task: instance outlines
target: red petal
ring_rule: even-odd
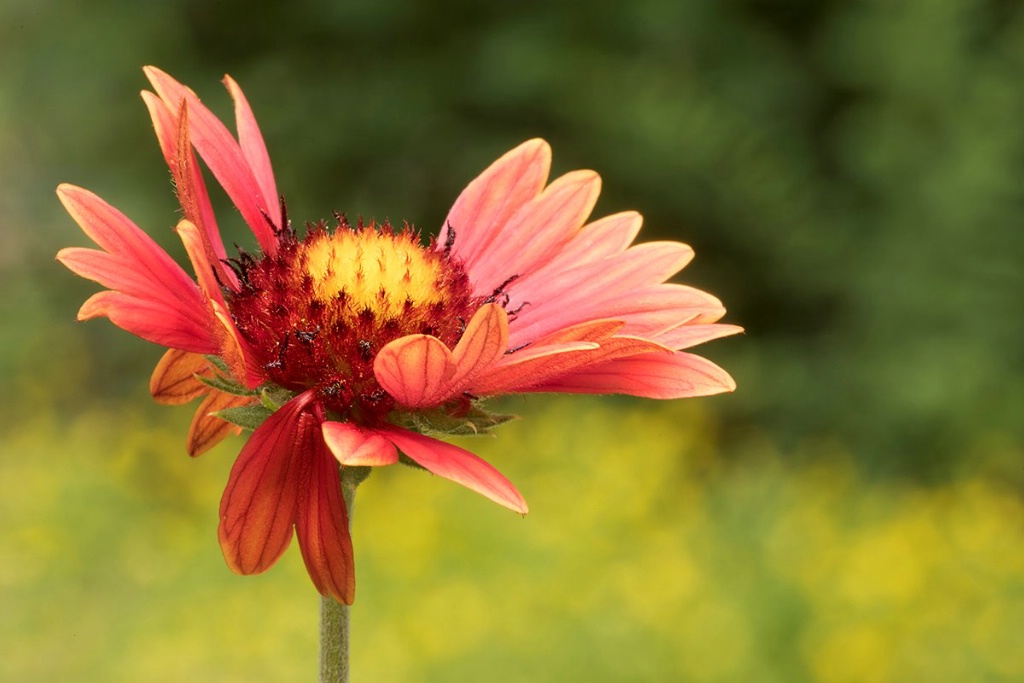
[[[304,410],[313,397],[313,392],[306,392],[294,398],[283,406],[253,432],[234,464],[220,505],[220,523],[218,533],[225,560],[233,571],[243,574],[259,573],[270,567],[282,554],[290,542],[298,508],[302,484],[303,460],[321,439],[318,418]]]
[[[345,604],[350,604],[354,601],[355,583],[353,553],[347,513],[341,494],[338,462],[331,456],[316,425],[312,425],[308,445],[309,451],[305,454],[306,464],[296,523],[296,532],[305,564],[311,579],[319,592]]]
[[[378,433],[361,429],[351,423],[325,421],[322,426],[324,441],[339,463],[348,466],[384,466],[397,463],[399,458],[394,445]]]
[[[538,391],[601,394],[617,393],[659,399],[671,399],[711,395],[735,390],[736,383],[727,372],[707,359],[684,352],[677,352],[672,354],[645,354],[641,356],[617,359],[581,369],[537,388]]]
[[[230,93],[235,105],[236,126],[241,149],[261,189],[264,198],[268,203],[268,212],[276,225],[281,225],[280,205],[272,167],[265,143],[249,104],[241,89],[231,77],[226,75],[223,81]]]
[[[512,510],[525,514],[529,511],[526,502],[513,485],[490,464],[466,450],[424,435],[400,429],[389,429],[380,431],[410,458],[432,473],[460,484]]]

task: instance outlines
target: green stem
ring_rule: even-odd
[[[320,649],[319,653],[320,675],[320,683],[349,683],[349,619],[350,607],[335,600],[329,596],[322,596],[320,606]],[[369,475],[370,467],[341,467],[341,488],[349,526],[351,530],[355,491],[357,486]]]
[[[349,683],[349,606],[340,603],[329,596],[321,596],[320,613],[320,683]]]

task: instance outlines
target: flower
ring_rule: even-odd
[[[244,426],[254,429],[234,464],[221,502],[219,539],[228,566],[242,575],[265,571],[282,555],[294,533],[316,590],[348,604],[354,598],[354,572],[346,509],[340,491],[340,469],[411,462],[523,514],[528,507],[517,489],[491,465],[464,449],[427,435],[486,430],[502,420],[481,408],[482,397],[525,392],[617,393],[662,399],[708,395],[735,389],[733,379],[714,363],[682,350],[742,329],[717,322],[726,312],[714,295],[667,281],[694,256],[688,245],[666,241],[632,245],[643,219],[631,211],[586,223],[600,190],[600,177],[592,171],[574,171],[547,183],[552,152],[544,140],[529,140],[504,155],[468,185],[455,202],[435,240],[425,247],[411,228],[349,222],[336,214],[337,225],[310,224],[301,236],[287,219],[262,136],[243,92],[229,76],[224,81],[234,101],[237,140],[188,88],[154,67],[145,68],[154,92],[142,92],[185,217],[176,225],[195,274],[191,277],[131,220],[93,193],[65,183],[57,192],[68,212],[100,249],[66,248],[56,258],[71,270],[108,288],[90,297],[77,313],[80,320],[104,316],[125,330],[168,349],[153,373],[150,391],[159,403],[179,404],[203,397],[188,434],[187,451],[195,456]],[[252,229],[259,250],[229,257],[223,245],[196,152]]]

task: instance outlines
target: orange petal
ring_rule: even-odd
[[[311,391],[296,396],[268,418],[249,438],[234,464],[221,502],[218,535],[226,562],[233,571],[242,574],[260,573],[273,565],[289,545],[297,513],[302,483],[302,462],[322,440],[319,420],[305,409],[314,396]]]
[[[431,404],[432,399],[443,392],[446,384],[457,370],[450,351],[439,339],[426,335],[418,334],[405,336],[390,342],[381,349],[374,360],[374,372],[378,382],[399,404],[408,407],[417,407]]]
[[[347,512],[341,495],[338,463],[330,454],[319,434],[315,429],[317,438],[302,457],[306,464],[296,522],[296,532],[304,562],[311,580],[319,592],[345,604],[350,604],[354,601],[355,581],[353,554]]]
[[[213,447],[229,435],[241,433],[241,428],[214,415],[218,411],[230,408],[241,407],[253,404],[256,399],[246,396],[239,396],[211,389],[209,394],[200,405],[193,417],[187,437],[186,447],[190,456],[199,456]]]
[[[170,348],[162,357],[153,371],[150,381],[150,391],[155,401],[167,405],[180,405],[212,390],[208,386],[196,379],[195,375],[208,373],[210,363],[202,355]]]
[[[322,426],[325,443],[340,464],[348,466],[383,466],[395,464],[399,458],[394,445],[378,433],[361,429],[351,423],[325,421]]]
[[[524,514],[528,512],[528,506],[521,495],[509,481],[487,462],[466,450],[424,435],[401,429],[388,429],[380,432],[411,459],[432,473],[460,484],[510,509]]]
[[[439,339],[425,335],[411,335],[391,342],[379,352],[374,365],[376,377],[383,388],[405,407],[424,407],[440,405],[462,392],[482,372],[501,358],[508,347],[508,316],[501,306],[487,303],[475,312],[454,350],[450,351]]]

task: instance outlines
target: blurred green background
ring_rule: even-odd
[[[360,588],[354,613],[354,681],[1021,681],[1024,669],[1024,6],[1012,0],[650,0],[553,3],[387,0],[373,2],[194,0],[161,3],[67,0],[1,0],[0,5],[0,420],[0,681],[283,681],[315,678],[317,601],[295,549],[263,577],[238,578],[225,568],[216,543],[217,504],[240,438],[194,461],[183,450],[190,410],[158,408],[148,398],[146,378],[161,351],[103,322],[74,323],[76,307],[97,288],[61,269],[52,258],[60,246],[88,244],[52,193],[59,181],[85,185],[119,207],[182,259],[172,231],[177,206],[142,103],[142,64],[157,64],[193,87],[213,110],[229,117],[231,102],[217,81],[227,71],[242,84],[259,118],[292,218],[313,221],[339,211],[437,226],[462,186],[502,152],[533,135],[553,143],[556,172],[593,167],[606,181],[597,214],[636,208],[647,217],[642,239],[680,238],[698,251],[682,279],[718,294],[748,334],[701,349],[732,372],[740,387],[734,395],[682,402],[538,396],[503,403],[524,418],[470,445],[517,482],[532,507],[525,520],[441,480],[399,467],[377,472],[360,490],[354,531]],[[227,242],[251,243],[238,218],[219,197]]]

